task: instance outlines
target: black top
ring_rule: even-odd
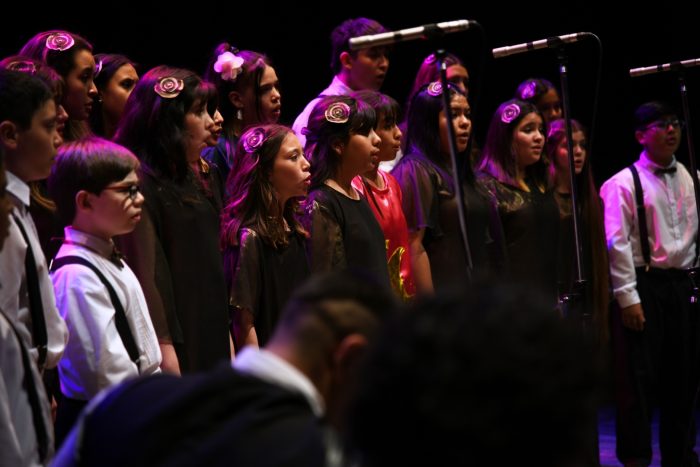
[[[559,222],[559,211],[552,191],[541,192],[534,184],[527,182],[530,192],[500,182],[488,174],[479,174],[479,181],[490,193],[497,205],[503,229],[509,279],[535,289],[544,294],[545,298],[555,304],[557,299],[557,265]]]
[[[425,228],[423,245],[429,257],[432,279],[435,290],[440,290],[450,286],[462,286],[467,284],[466,266],[467,262],[460,230],[457,202],[452,185],[451,171],[444,166],[440,172],[433,163],[416,154],[408,154],[401,159],[392,172],[402,188],[403,208],[409,231],[414,232]],[[463,191],[465,199],[465,217],[469,246],[472,259],[474,278],[486,278],[492,276],[502,255],[499,251],[502,247],[497,240],[500,236],[492,233],[492,224],[497,228],[497,215],[491,205],[487,194],[481,187],[463,183]]]
[[[126,255],[126,260],[138,278],[143,290],[155,330],[160,342],[172,342],[175,346],[181,371],[188,372],[211,368],[221,360],[230,358],[227,293],[219,244],[219,216],[213,204],[202,194],[192,177],[178,183],[157,176],[142,164],[139,175],[140,187],[145,199],[141,220],[133,232],[117,239],[119,246]]]
[[[382,231],[364,196],[355,201],[324,184],[310,192],[306,200],[302,221],[310,236],[308,248],[312,272],[322,272],[338,269],[352,268],[366,271],[389,289],[390,285],[386,256],[385,238]]]
[[[324,428],[320,420],[314,415],[308,402],[301,394],[267,383],[257,378],[241,374],[223,365],[219,369],[205,374],[184,376],[156,375],[146,378],[140,378],[117,387],[85,419],[83,429],[84,438],[80,450],[82,465],[119,466],[189,465],[224,466],[268,466],[311,467],[324,465]]]
[[[310,274],[310,270],[304,247],[304,238],[296,233],[290,231],[288,246],[277,249],[268,244],[251,228],[242,228],[238,234],[239,246],[231,246],[225,249],[224,254],[225,273],[230,289],[230,305],[235,308],[247,309],[252,313],[257,337],[260,346],[264,346],[271,336],[278,321],[281,312],[292,293]]]

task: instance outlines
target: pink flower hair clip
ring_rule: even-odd
[[[533,81],[531,81],[526,84],[521,93],[521,99],[525,100],[529,100],[535,96],[536,88],[536,83]]]
[[[48,36],[46,40],[46,47],[51,50],[60,51],[65,51],[71,48],[75,44],[75,40],[70,34],[61,32],[62,33],[55,33]]]
[[[521,111],[520,107],[515,103],[511,103],[504,108],[501,114],[501,121],[504,123],[509,124],[518,117]]]
[[[27,73],[33,75],[37,72],[36,64],[27,60],[16,60],[18,61],[13,61],[6,66],[6,69],[19,72]]]
[[[235,82],[239,74],[243,71],[242,66],[245,60],[231,52],[226,51],[219,55],[213,67],[216,72],[221,74],[221,78],[222,80]]]
[[[243,147],[246,152],[251,154],[256,152],[263,144],[266,136],[264,131],[260,128],[255,128],[246,132],[243,139]]]
[[[171,99],[177,97],[184,88],[184,81],[171,76],[159,79],[157,83],[154,86],[154,90],[157,94],[166,99]]]
[[[324,115],[326,120],[331,123],[346,123],[349,119],[351,113],[351,109],[349,105],[344,102],[335,102],[328,107],[325,111]]]
[[[437,97],[441,95],[443,91],[442,83],[438,81],[434,81],[429,84],[426,89],[428,94],[434,97]]]

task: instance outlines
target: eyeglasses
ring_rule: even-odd
[[[677,118],[667,118],[669,119],[659,120],[651,123],[644,128],[646,129],[650,129],[654,128],[659,130],[664,131],[668,129],[669,125],[673,127],[673,129],[681,129],[685,127],[685,122]]]
[[[127,194],[127,197],[133,201],[135,200],[140,192],[140,187],[136,184],[125,186],[109,186],[104,188],[104,190],[113,190],[118,192]]]

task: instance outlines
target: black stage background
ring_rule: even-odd
[[[625,8],[622,4],[579,2],[563,5],[540,2],[501,3],[487,0],[475,5],[449,2],[442,9],[436,0],[411,10],[403,3],[379,2],[274,4],[263,0],[254,5],[231,1],[223,4],[191,2],[186,7],[170,1],[156,4],[122,2],[81,4],[74,2],[18,5],[19,12],[5,16],[0,34],[0,56],[15,53],[35,32],[59,27],[81,34],[93,43],[96,52],[121,52],[140,62],[143,70],[161,63],[189,68],[201,73],[211,51],[219,41],[226,40],[241,48],[264,52],[272,58],[282,85],[283,101],[282,123],[290,124],[303,106],[329,83],[330,31],[345,18],[363,16],[374,17],[390,29],[400,29],[428,23],[458,19],[476,20],[483,26],[485,37],[475,31],[450,35],[446,40],[447,49],[465,58],[473,80],[481,78],[481,91],[470,96],[478,105],[475,126],[476,140],[482,144],[491,114],[499,103],[511,97],[517,84],[528,77],[542,76],[558,84],[556,55],[550,49],[494,60],[489,53],[491,48],[581,31],[591,31],[601,38],[603,46],[603,73],[592,160],[599,183],[635,159],[639,150],[633,135],[632,114],[636,105],[653,98],[667,99],[681,111],[677,81],[669,74],[632,79],[628,75],[629,68],[700,57],[697,17],[682,11],[674,2],[655,2],[647,7],[637,3],[632,12],[611,14],[609,10]],[[595,79],[598,62],[598,50],[595,41],[587,41],[569,45],[572,114],[589,127],[592,119]],[[391,66],[383,91],[403,102],[420,62],[432,49],[425,41],[397,44],[391,57]],[[696,135],[700,128],[700,67],[688,71],[687,77]],[[688,160],[685,140],[679,151],[679,160]],[[486,54],[483,69],[479,69],[482,54]]]

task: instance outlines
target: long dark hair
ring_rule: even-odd
[[[544,125],[544,119],[541,113],[534,104],[517,99],[512,99],[501,104],[493,115],[489,127],[486,140],[478,170],[489,174],[502,183],[517,187],[516,176],[517,168],[515,156],[512,147],[514,130],[527,115],[535,113],[541,117]],[[526,167],[525,176],[530,179],[541,189],[545,189],[548,184],[547,174],[548,158],[544,152],[537,162]],[[508,118],[504,115],[516,108],[518,109],[518,114],[513,118]]]
[[[445,158],[440,152],[441,144],[439,124],[439,116],[443,110],[442,95],[434,91],[436,84],[430,84],[422,87],[413,97],[407,118],[407,126],[405,138],[406,155],[425,161],[435,168],[450,190],[454,190],[454,177]],[[448,84],[451,101],[456,95],[466,97],[462,91],[452,84]],[[468,181],[473,180],[473,172],[469,163],[464,177]]]
[[[210,110],[216,102],[217,93],[214,86],[204,81],[197,75],[189,70],[164,66],[158,66],[147,72],[139,81],[129,98],[114,140],[132,151],[146,167],[161,177],[177,181],[185,179],[189,172],[184,143],[184,125],[185,115],[192,110],[195,104],[205,106]],[[166,78],[182,81],[183,87],[180,92],[169,98],[163,97],[155,91],[155,86]]]
[[[244,132],[238,145],[226,189],[230,194],[230,201],[222,212],[221,241],[222,248],[238,245],[238,234],[242,227],[251,226],[267,245],[278,248],[288,245],[288,239],[282,222],[278,221],[279,209],[279,201],[276,196],[270,178],[277,155],[285,138],[294,132],[289,128],[275,123],[250,127]],[[305,236],[305,231],[295,217],[300,200],[291,197],[286,203],[281,214],[293,230]],[[255,135],[264,139],[258,148],[253,149],[245,142]]]
[[[609,285],[609,271],[608,254],[604,229],[604,220],[599,196],[595,186],[591,163],[591,154],[587,152],[585,162],[581,173],[576,176],[583,225],[587,232],[591,247],[591,269],[590,273],[592,282],[594,319],[600,330],[602,342],[606,342],[608,338],[608,310],[610,298]],[[550,182],[554,183],[555,159],[557,150],[561,142],[566,140],[566,128],[564,119],[558,119],[550,122],[547,139],[544,150],[551,162],[550,177]],[[585,128],[577,120],[571,120],[572,128],[572,133],[579,132],[586,134]]]
[[[368,135],[376,124],[376,115],[371,106],[363,101],[347,96],[326,96],[319,101],[311,112],[307,126],[303,131],[306,137],[305,154],[311,165],[311,189],[321,186],[326,180],[334,177],[342,162],[339,155],[332,147],[338,142],[346,143],[353,134]],[[345,104],[351,110],[345,122],[331,122],[326,116],[327,110],[335,104]]]

